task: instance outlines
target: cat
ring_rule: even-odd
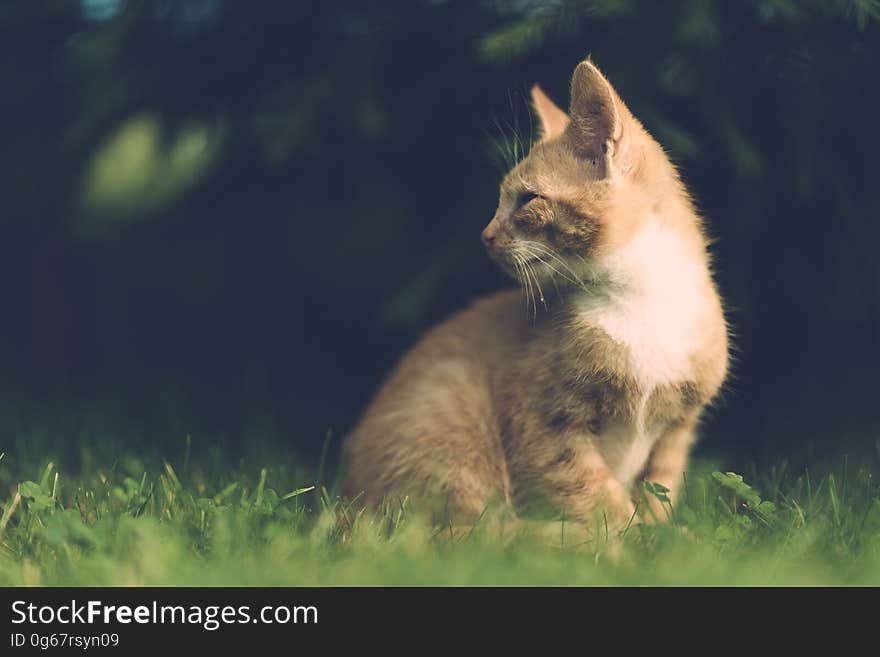
[[[431,500],[447,522],[471,524],[495,501],[522,517],[549,511],[554,517],[589,526],[600,513],[606,526],[619,533],[632,522],[664,520],[670,509],[657,495],[638,495],[642,480],[661,484],[674,504],[703,409],[718,395],[728,369],[728,333],[721,300],[713,281],[702,222],[674,166],[589,57],[577,66],[571,79],[569,112],[562,111],[537,85],[530,90],[541,133],[527,155],[503,178],[497,210],[481,236],[490,257],[521,283],[522,291],[505,291],[481,300],[429,331],[394,369],[347,440],[346,494],[367,506],[400,499]]]

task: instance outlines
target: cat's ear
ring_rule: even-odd
[[[610,83],[588,58],[577,66],[572,76],[570,108],[571,125],[568,130],[569,137],[578,155],[599,164],[604,164],[606,175],[616,168],[620,168],[629,113]]]
[[[569,123],[569,116],[551,100],[537,84],[531,87],[531,96],[533,108],[540,122],[540,130],[539,141],[543,142],[559,136],[564,132]]]

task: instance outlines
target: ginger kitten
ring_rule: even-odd
[[[492,501],[503,501],[521,515],[536,507],[550,510],[556,517],[591,524],[598,512],[617,530],[634,518],[641,480],[663,483],[675,498],[701,413],[721,387],[728,366],[727,332],[720,299],[713,282],[701,222],[674,167],[592,62],[587,59],[574,70],[568,115],[535,86],[531,96],[542,127],[541,138],[502,181],[498,209],[481,236],[491,257],[521,283],[528,309],[515,290],[488,297],[429,331],[392,372],[348,440],[347,494],[369,504],[405,496],[438,504],[454,523],[472,523]],[[652,496],[637,514],[644,520],[665,518],[665,511]]]

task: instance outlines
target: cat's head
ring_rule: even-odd
[[[677,187],[677,176],[665,155],[620,99],[614,88],[590,60],[579,63],[572,75],[569,112],[560,109],[536,86],[532,88],[533,106],[540,123],[540,137],[527,156],[508,173],[501,184],[499,204],[494,216],[481,235],[490,255],[510,273],[523,281],[527,273],[541,282],[553,280],[558,286],[581,285],[601,274],[601,260],[626,244],[658,202],[658,188]]]

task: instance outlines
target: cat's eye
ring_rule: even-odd
[[[521,208],[530,202],[535,199],[540,198],[540,195],[530,192],[526,191],[521,193],[517,198],[517,208]]]

